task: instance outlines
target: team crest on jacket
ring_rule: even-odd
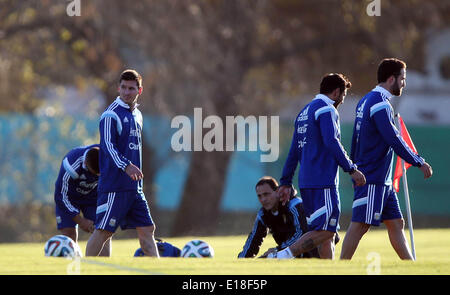
[[[116,223],[116,219],[115,218],[111,218],[110,223],[109,221],[109,226],[114,227]]]

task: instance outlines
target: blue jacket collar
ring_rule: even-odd
[[[335,102],[327,96],[323,94],[317,94],[314,99],[314,100],[318,99],[322,99],[325,102],[330,105],[334,105]]]
[[[382,87],[378,85],[371,91],[373,91],[378,92],[382,94],[386,99],[391,100],[389,99],[393,96],[389,91]]]

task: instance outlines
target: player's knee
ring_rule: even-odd
[[[368,232],[370,228],[370,224],[362,224],[362,226],[360,230],[362,235]]]
[[[324,238],[331,243],[335,235],[335,233],[333,232],[328,231],[324,231],[325,236]]]
[[[155,225],[151,225],[151,226],[140,227],[136,228],[137,230],[138,238],[141,240],[146,240],[148,239],[153,240],[154,238],[154,232],[155,234],[156,227]]]
[[[143,231],[144,235],[144,236],[151,237],[153,238],[154,236],[154,232],[155,234],[156,226],[154,225],[152,225],[144,228],[146,229]]]
[[[397,231],[401,231],[404,230],[405,222],[403,218],[398,218],[400,219],[389,220],[385,221],[385,224],[387,228],[393,230]]]
[[[100,229],[96,229],[94,232],[94,233],[96,236],[97,237],[104,242],[105,242],[112,237],[113,233],[109,231]]]
[[[153,236],[156,229],[156,225],[152,224],[154,225],[151,225],[149,228],[149,230]]]
[[[370,228],[370,224],[363,223],[357,222],[352,222],[351,226],[350,227],[349,232],[352,232],[352,235],[357,235],[355,236],[361,237],[368,232]]]

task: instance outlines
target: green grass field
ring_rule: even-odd
[[[134,251],[139,247],[138,240],[119,240],[113,241],[113,250],[111,258],[83,258],[79,260],[72,260],[61,258],[49,258],[44,256],[44,243],[0,244],[0,275],[57,275],[71,274],[94,275],[130,275],[134,274],[183,275],[349,275],[364,275],[369,273],[378,272],[383,275],[450,275],[450,229],[414,230],[415,237],[417,262],[401,261],[391,247],[385,230],[372,230],[363,239],[352,261],[341,261],[337,259],[330,261],[315,259],[272,260],[262,259],[237,259],[236,257],[245,242],[246,236],[198,237],[168,238],[167,241],[181,248],[188,241],[194,238],[200,238],[211,244],[215,251],[215,257],[211,259],[200,259],[168,258],[155,259],[146,257],[133,258]],[[274,246],[273,238],[267,237],[262,247],[262,251]],[[341,242],[336,246],[336,258],[340,256]],[[84,252],[86,241],[80,241],[80,246]],[[379,260],[379,268],[375,267]],[[341,238],[345,237],[342,231]]]

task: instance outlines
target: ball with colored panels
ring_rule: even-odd
[[[65,257],[67,258],[82,257],[82,253],[77,243],[74,242],[70,237],[62,235],[56,235],[49,239],[46,243],[44,247],[45,256],[50,257]]]
[[[201,240],[191,240],[185,245],[181,252],[181,257],[204,258],[209,258],[214,257],[214,251],[212,247],[206,242]]]

